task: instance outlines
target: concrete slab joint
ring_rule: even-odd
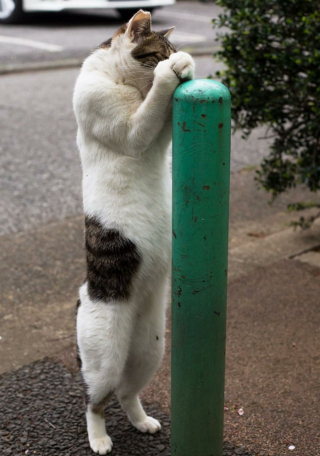
[[[320,220],[317,220],[314,224],[311,229],[304,231],[289,228],[260,239],[255,239],[241,246],[234,248],[229,251],[229,279],[233,280],[243,275],[247,275],[258,267],[266,266],[282,259],[296,258],[306,262],[313,264],[319,265],[319,260],[320,254],[315,252],[311,253],[310,251],[320,245]],[[307,256],[299,256],[304,254]]]

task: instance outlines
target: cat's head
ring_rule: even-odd
[[[174,27],[156,32],[152,30],[151,23],[151,13],[140,10],[130,19],[128,23],[124,25],[115,33],[113,37],[101,45],[101,47],[110,47],[122,54],[128,65],[132,64],[133,68],[138,66],[143,68],[152,72],[159,62],[163,60],[168,59],[170,55],[176,51],[175,47],[169,42],[168,37],[174,29]]]

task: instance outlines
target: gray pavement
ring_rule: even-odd
[[[33,231],[0,237],[1,291],[0,350],[1,372],[9,372],[0,378],[0,450],[5,450],[4,454],[23,455],[27,449],[48,455],[88,454],[79,375],[75,374],[74,310],[78,286],[84,276],[84,254],[82,244],[82,219],[78,217],[66,221],[40,227]],[[262,259],[252,268],[242,261],[243,275],[239,278],[233,278],[231,261],[231,279],[229,285],[225,430],[225,455],[287,456],[290,443],[295,445],[298,456],[316,456],[319,446],[317,402],[320,370],[319,357],[319,269],[287,258],[264,265]],[[247,242],[255,244],[255,252],[259,252],[263,243],[284,227],[282,215],[285,199],[271,210],[252,185],[252,171],[243,171],[232,176],[231,222],[231,237],[235,235],[237,226],[246,226]],[[115,438],[114,455],[148,454],[147,449],[153,454],[168,454],[168,429],[150,442],[131,429],[117,405],[113,403],[106,418],[110,431]],[[166,354],[161,369],[142,396],[143,403],[155,406],[152,411],[167,425],[169,420],[161,412],[170,413],[170,318],[168,314]],[[281,252],[283,238],[273,241],[273,249]],[[271,225],[275,233],[264,238],[263,230]],[[56,361],[29,363],[49,355]],[[311,233],[305,233],[305,239],[317,233],[319,241],[319,227],[314,227]],[[260,235],[250,241],[253,227]],[[245,411],[243,417],[237,413],[240,407]],[[27,364],[17,371],[9,371]],[[237,199],[241,193],[242,204]]]

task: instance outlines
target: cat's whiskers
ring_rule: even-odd
[[[152,75],[153,73],[153,72],[149,70],[152,69],[156,68],[154,67],[148,67],[151,68],[146,70],[144,68],[142,71],[142,69],[138,71],[135,71],[135,73],[139,73],[145,75],[145,74]]]
[[[143,74],[142,75],[138,75],[137,78],[142,79],[153,79],[154,77],[154,75],[150,74],[149,75]]]
[[[147,87],[149,86],[147,85],[152,85],[153,81],[151,80],[150,82],[141,88],[140,87],[140,91],[142,91]]]
[[[193,42],[186,42],[182,43],[182,44],[178,46],[177,51],[177,53],[182,46],[193,44],[191,43]]]

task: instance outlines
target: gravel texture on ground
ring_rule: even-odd
[[[71,374],[62,364],[46,359],[29,365],[0,377],[0,454],[4,456],[9,455],[16,456],[20,455],[67,456],[75,455],[81,456],[93,454],[90,449],[87,439],[83,401],[83,389],[80,373]],[[112,456],[151,455],[170,456],[170,418],[156,407],[146,407],[147,412],[161,421],[163,430],[155,435],[143,434],[134,429],[127,419],[116,400],[113,400],[106,409],[106,414],[108,430],[114,444]],[[233,444],[224,443],[224,456],[249,455],[243,448],[235,448]]]

